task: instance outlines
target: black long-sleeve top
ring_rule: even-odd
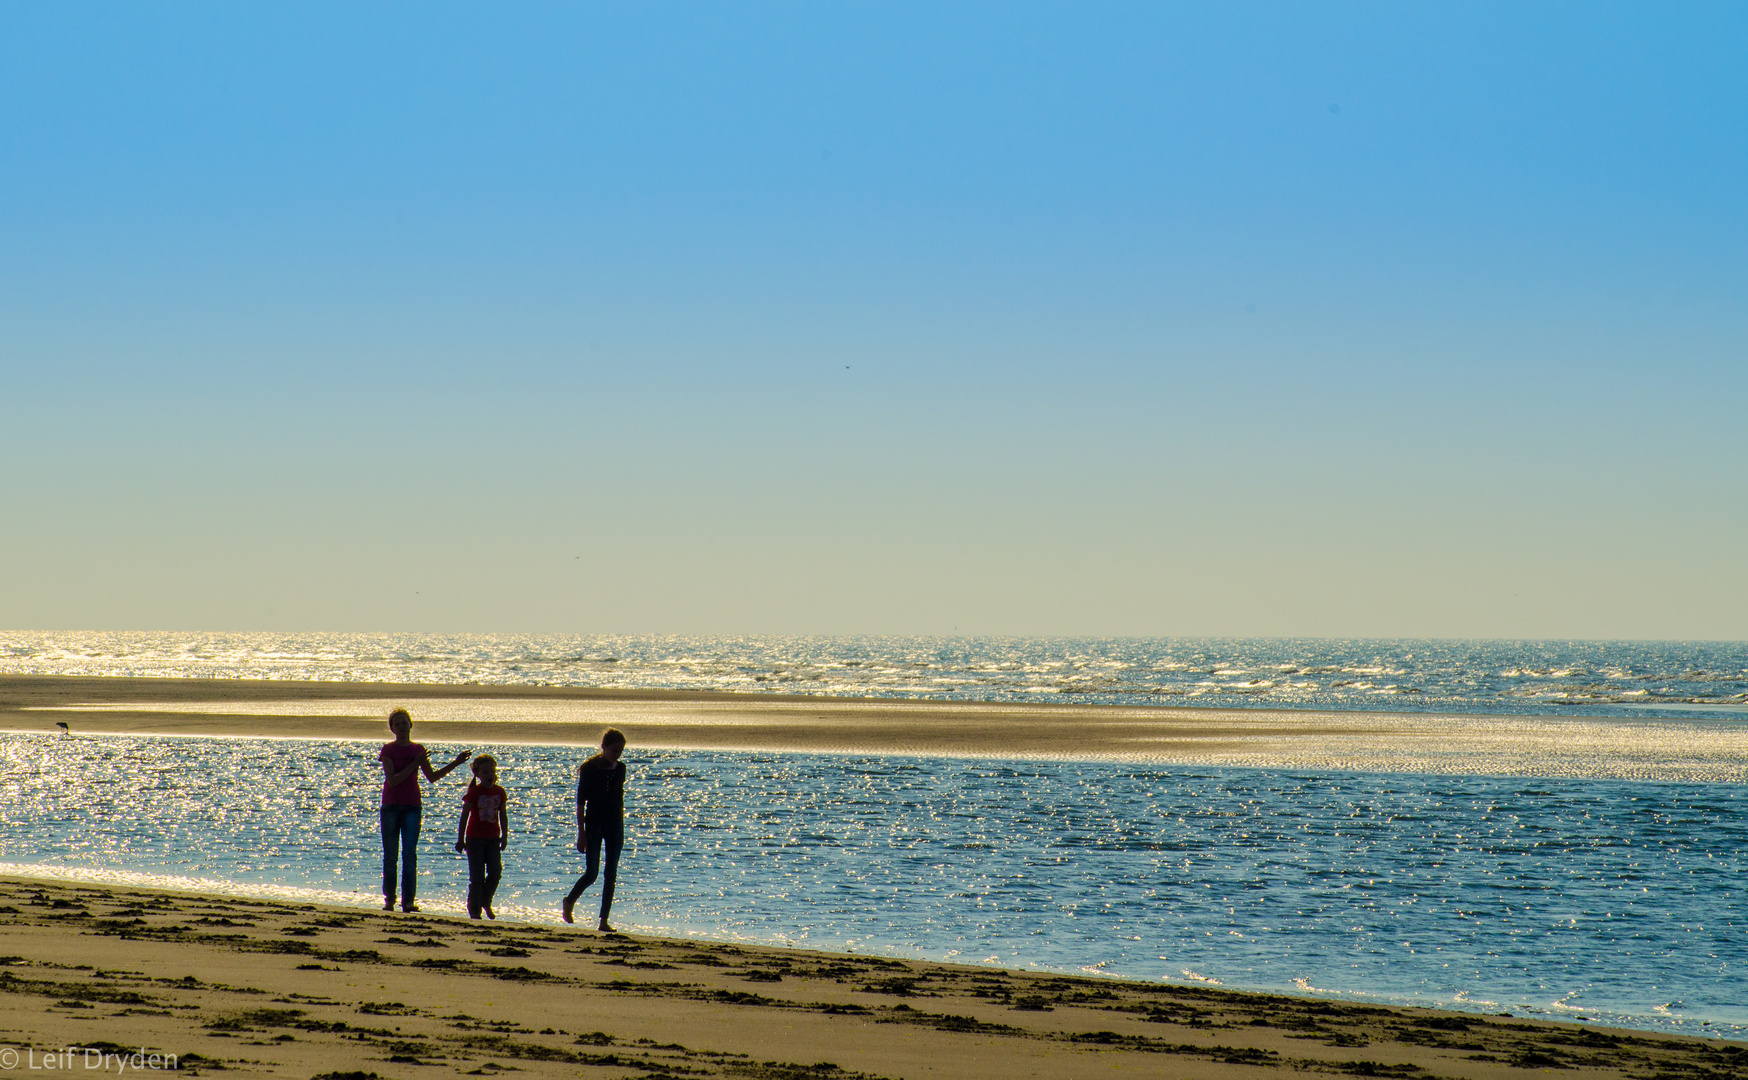
[[[580,769],[576,796],[579,819],[592,829],[623,830],[623,792],[627,769],[622,760],[609,765],[602,755],[598,754],[583,763]]]

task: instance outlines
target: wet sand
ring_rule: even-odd
[[[405,704],[415,717],[415,738],[427,744],[479,747],[508,744],[594,745],[605,727],[620,727],[637,749],[700,749],[1118,759],[1224,766],[1748,782],[1748,725],[1614,720],[1195,708],[831,698],[757,694],[498,686],[0,675],[0,730],[55,734],[58,720],[80,734],[145,734],[385,740],[387,710]]]
[[[382,735],[387,710],[401,704],[412,710],[421,741],[594,744],[606,726],[624,727],[639,747],[847,751],[1079,753],[1096,754],[1149,753],[1175,744],[1187,749],[1229,747],[1259,731],[1258,717],[1231,711],[807,697],[759,694],[454,685],[0,676],[0,728],[53,732],[55,721],[66,721],[80,732],[275,736],[374,739]],[[1363,730],[1349,719],[1330,713],[1317,727],[1331,733]]]
[[[823,953],[593,933],[589,931],[16,878],[0,878],[0,1066],[69,1047],[176,1055],[183,1073],[233,1076],[414,1078],[457,1074],[629,1078],[693,1076],[791,1080],[878,1078],[1148,1077],[1223,1078],[1329,1075],[1516,1080],[1551,1070],[1570,1078],[1682,1077],[1711,1080],[1748,1075],[1748,1044],[1492,1017]]]

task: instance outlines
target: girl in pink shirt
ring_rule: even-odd
[[[420,771],[430,783],[437,781],[468,759],[471,751],[463,751],[441,770],[433,770],[424,747],[410,740],[411,720],[409,712],[403,708],[391,712],[388,722],[396,740],[383,746],[378,756],[385,772],[380,817],[383,842],[383,880],[384,910],[394,910],[396,896],[397,858],[398,854],[401,911],[415,912],[416,851],[421,819],[421,791],[418,778]]]

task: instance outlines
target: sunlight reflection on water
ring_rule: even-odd
[[[1740,988],[1748,957],[1743,895],[1748,799],[1739,785],[1154,766],[1128,763],[674,751],[631,757],[630,841],[615,913],[622,926],[653,932],[1264,989],[1302,990],[1389,1001],[1598,1020],[1669,1030],[1748,1034]],[[377,772],[372,745],[319,741],[0,735],[0,860],[68,871],[198,879],[201,887],[378,903]],[[547,921],[581,861],[570,848],[573,749],[514,745],[494,749],[515,804],[502,898],[507,913]],[[452,778],[427,798],[420,902],[431,910],[458,911],[466,870],[449,849],[463,785]]]
[[[1723,717],[1748,722],[1748,642],[1517,641],[1160,638],[1156,639],[365,634],[356,633],[78,632],[0,631],[0,673],[327,680],[763,691],[795,694],[1009,701],[1044,701],[1539,715],[1676,715],[1698,704]]]

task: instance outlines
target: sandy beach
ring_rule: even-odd
[[[1218,1078],[1318,1075],[1502,1078],[1548,1073],[1577,1078],[1668,1076],[1722,1080],[1748,1071],[1748,1045],[1545,1022],[800,951],[601,934],[575,930],[15,878],[0,879],[0,1071],[22,1072],[56,1054],[64,1072],[97,1072],[108,1054],[174,1055],[183,1073],[235,1076],[415,1078],[450,1074],[588,1077],[957,1078],[1140,1076]]]
[[[510,686],[0,675],[0,730],[55,734],[60,721],[77,733],[386,740],[385,714],[400,704],[411,708],[420,742],[479,747],[512,744],[593,745],[608,725],[624,730],[634,748],[1126,759],[1220,766],[1673,779],[1748,783],[1748,729],[1672,722],[1397,713],[836,698],[769,694]],[[1671,732],[1680,728],[1679,753],[1671,753]]]

